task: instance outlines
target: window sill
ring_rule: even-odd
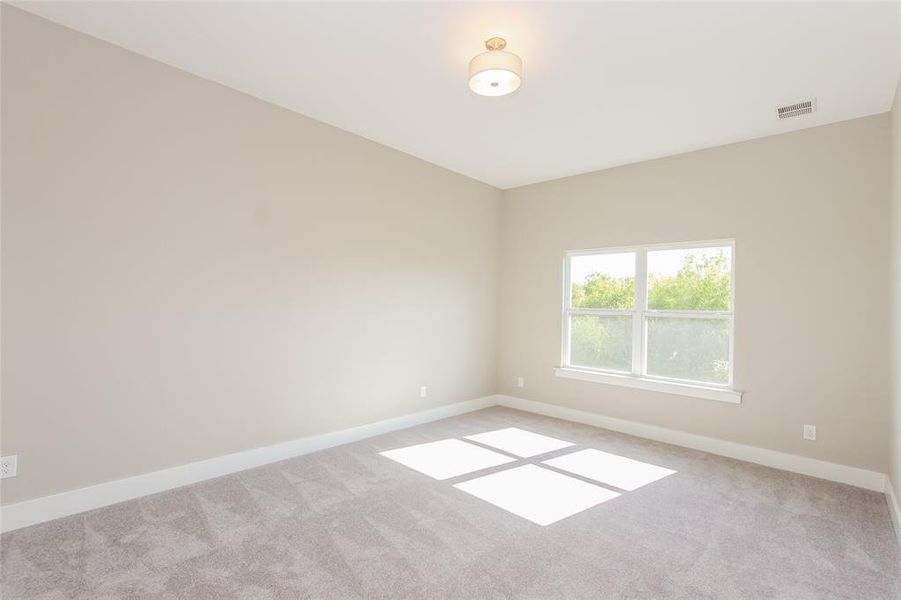
[[[555,369],[556,376],[566,378],[647,390],[720,401],[735,404],[741,404],[742,392],[728,389],[678,383],[645,378],[629,375],[618,375],[578,369],[569,367]]]

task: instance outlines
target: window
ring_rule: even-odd
[[[737,402],[741,395],[732,391],[734,296],[734,245],[732,241],[707,242],[572,252],[566,258],[562,362],[558,375],[660,390]]]

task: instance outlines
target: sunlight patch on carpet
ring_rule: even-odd
[[[524,465],[457,484],[454,487],[539,525],[546,526],[617,497],[619,493],[594,485],[533,465]]]
[[[527,458],[575,445],[573,443],[516,428],[511,427],[494,431],[473,435],[466,436],[466,438],[498,449],[520,457]]]
[[[515,459],[487,449],[455,439],[447,439],[381,452],[381,455],[438,480],[443,480],[515,461]]]
[[[587,449],[548,460],[542,463],[622,490],[631,491],[676,473],[676,471],[648,463],[593,449]]]

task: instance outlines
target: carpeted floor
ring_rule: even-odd
[[[841,598],[875,600],[901,597],[901,560],[883,495],[585,426],[501,408],[490,408],[2,535],[2,599],[108,598],[112,599],[475,598],[786,599],[791,600]],[[544,527],[453,487],[476,477],[569,454],[589,447],[670,469],[677,472]],[[572,447],[439,481],[378,454],[382,451],[514,426],[575,443]]]

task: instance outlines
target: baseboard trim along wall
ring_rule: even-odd
[[[298,439],[264,447],[248,450],[148,473],[8,505],[0,508],[0,532],[6,532],[148,495],[222,476],[336,446],[496,405],[497,401],[493,395],[459,402],[348,429]]]
[[[892,480],[888,476],[886,477],[885,492],[886,498],[894,529],[899,545],[901,547],[901,506],[899,506],[899,501],[894,489]]]
[[[882,473],[761,448],[621,419],[545,403],[499,394],[496,399],[499,405],[575,422],[582,423],[635,436],[707,452],[718,455],[859,487],[884,493],[886,476]]]
[[[901,544],[901,514],[895,494],[887,477],[881,473],[649,425],[506,395],[494,395],[456,403],[352,428],[231,454],[167,469],[21,502],[0,508],[0,531],[5,532],[179,487],[417,425],[497,405],[603,428],[627,434],[846,484],[885,493]]]

